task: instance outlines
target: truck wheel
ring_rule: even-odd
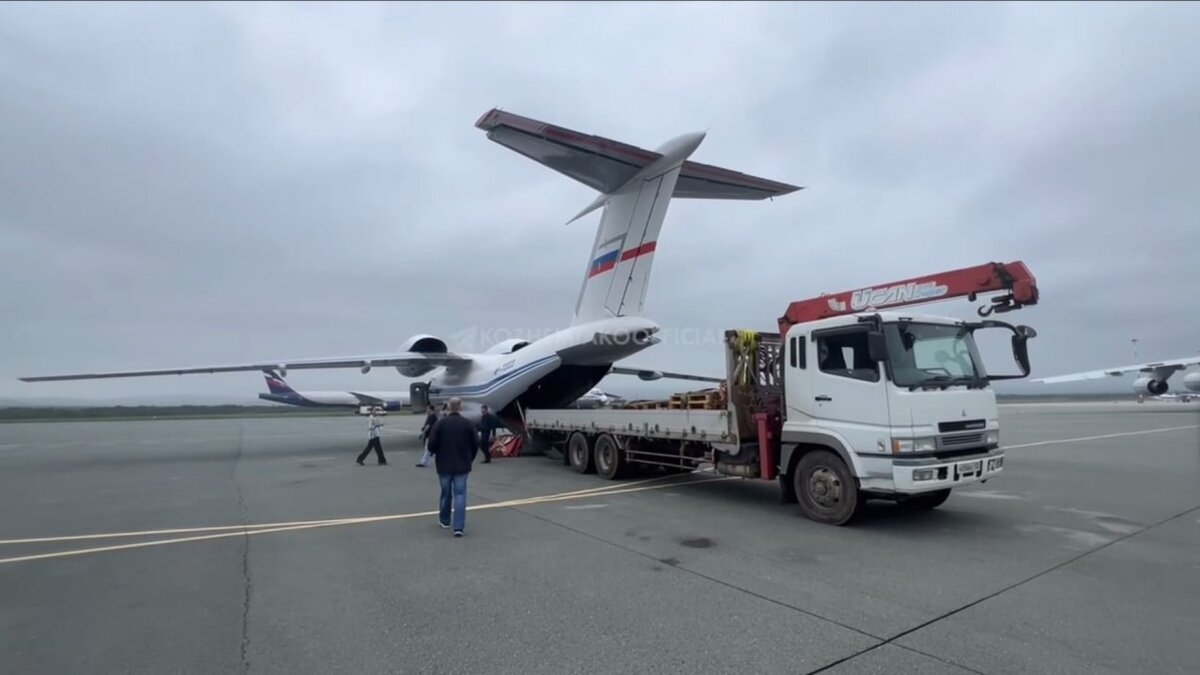
[[[952,490],[948,488],[942,490],[910,496],[901,502],[901,506],[915,510],[930,510],[939,506],[947,500]]]
[[[616,440],[610,434],[602,434],[597,439],[594,446],[594,459],[596,472],[605,478],[615,480],[625,476],[627,465],[623,450],[619,446]]]
[[[576,432],[571,435],[568,443],[567,456],[571,469],[580,474],[590,473],[595,470],[593,460],[592,445],[587,435],[581,432]]]
[[[824,450],[815,450],[803,455],[794,472],[794,485],[802,513],[811,520],[827,524],[842,525],[849,523],[857,514],[862,503],[856,482],[843,461],[834,453]]]

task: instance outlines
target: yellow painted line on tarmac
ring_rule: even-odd
[[[248,530],[315,525],[355,520],[363,517],[347,517],[315,520],[199,527],[120,532],[19,539],[0,540],[0,545],[34,544],[86,540],[203,533],[208,532],[235,531],[239,534]],[[587,495],[662,481],[678,476],[665,476],[617,484],[528,498],[524,499],[545,499],[576,495]],[[689,484],[694,481],[672,483],[683,485]]]
[[[38,560],[60,558],[182,543],[292,531],[410,519],[437,515],[438,511],[424,511],[390,515],[276,524],[280,526],[259,525],[255,527],[243,526],[227,526],[220,529],[238,528],[237,530],[197,536],[147,541],[101,547],[70,550],[0,559],[0,565]],[[507,508],[598,497],[720,481],[733,480],[733,477],[715,477],[701,480],[618,488],[601,491],[596,489],[506,501],[468,507],[468,511]]]

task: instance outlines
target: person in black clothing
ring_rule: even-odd
[[[427,415],[420,433],[420,438],[425,444],[424,450],[419,460],[416,464],[417,467],[424,467],[431,456],[428,444],[431,432],[433,427],[439,419],[436,407],[431,404],[426,408]]]
[[[465,533],[466,499],[467,480],[478,446],[478,435],[474,424],[460,415],[461,400],[453,397],[449,402],[449,414],[434,424],[427,447],[434,456],[441,489],[439,509],[439,523],[444,528],[451,527],[451,506],[453,501],[453,522],[454,536],[461,537]]]
[[[481,440],[481,451],[484,456],[484,463],[491,463],[491,455],[490,450],[495,431],[500,425],[499,419],[494,415],[490,411],[487,405],[483,405],[481,409],[481,419],[479,424]]]

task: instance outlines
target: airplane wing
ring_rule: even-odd
[[[724,378],[720,378],[647,369],[630,368],[613,366],[610,371],[610,374],[628,375],[634,375],[644,380],[673,379],[708,382],[725,382]]]
[[[489,139],[547,166],[606,195],[615,192],[640,170],[661,157],[659,153],[609,139],[575,131],[494,109],[481,116],[475,127],[486,131]],[[722,168],[685,160],[672,195],[677,198],[742,199],[758,200],[790,193],[802,188]]]
[[[311,359],[261,361],[257,363],[128,371],[119,371],[24,377],[19,377],[21,381],[32,382],[97,379],[170,375],[203,374],[248,371],[272,371],[286,374],[286,370],[386,367],[402,365],[426,365],[431,367],[463,365],[471,361],[470,357],[454,354],[427,354],[416,352],[405,352],[392,354],[336,357]]]
[[[1162,377],[1173,372],[1185,369],[1192,365],[1200,365],[1200,356],[1169,360],[1158,362],[1154,362],[1062,375],[1036,379],[1031,381],[1051,384],[1056,383],[1098,379],[1103,379],[1107,377],[1115,377],[1131,373],[1144,373],[1151,374],[1157,377]]]

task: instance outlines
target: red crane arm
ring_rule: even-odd
[[[980,316],[1011,311],[1038,302],[1038,293],[1035,278],[1022,261],[1007,263],[992,263],[949,271],[915,278],[792,302],[784,315],[778,319],[780,334],[784,335],[791,326],[801,323],[871,310],[881,310],[964,297],[973,302],[979,294],[1001,292],[1005,294],[991,299],[991,306],[978,309]]]

